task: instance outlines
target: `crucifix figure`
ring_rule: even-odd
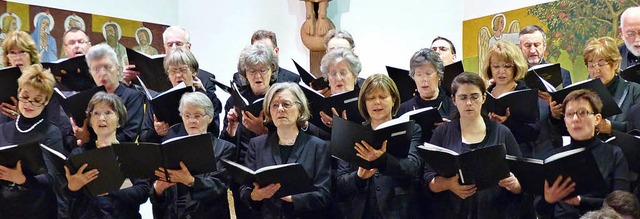
[[[302,0],[305,2],[306,14],[306,19],[301,28],[300,32],[303,43],[310,51],[310,72],[317,76],[321,75],[319,71],[320,62],[325,52],[324,43],[324,37],[327,32],[335,27],[331,20],[327,16],[328,2],[331,0]]]

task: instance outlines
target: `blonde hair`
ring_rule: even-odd
[[[599,56],[604,58],[614,69],[618,74],[620,65],[622,58],[619,52],[616,42],[613,38],[609,37],[602,37],[598,38],[593,38],[589,39],[586,45],[584,51],[584,62],[587,66],[589,60]]]
[[[40,58],[34,41],[29,34],[23,31],[17,31],[12,32],[8,34],[2,44],[2,64],[5,66],[10,66],[9,60],[7,56],[9,52],[13,47],[17,47],[26,52],[30,55],[31,64],[40,64]]]
[[[49,69],[43,69],[42,64],[33,64],[35,65],[28,66],[22,70],[22,75],[18,79],[18,93],[25,87],[29,86],[45,94],[46,100],[50,100],[52,96],[55,84],[55,80]]]
[[[486,82],[493,77],[491,70],[491,58],[495,57],[505,61],[506,62],[510,62],[514,64],[514,73],[513,80],[516,81],[523,79],[528,70],[528,64],[521,51],[517,46],[509,42],[503,41],[499,41],[490,48],[486,56],[484,61],[485,65],[482,69],[481,76]]]
[[[366,96],[374,91],[379,90],[389,93],[393,100],[392,116],[396,114],[399,109],[400,105],[400,94],[398,89],[395,83],[389,76],[382,74],[377,73],[370,76],[364,81],[361,89],[359,93],[358,102],[358,109],[363,118],[368,122],[370,122],[371,117],[368,112],[366,105]]]

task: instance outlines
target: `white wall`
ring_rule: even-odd
[[[355,37],[356,51],[364,65],[360,76],[367,76],[376,73],[386,73],[385,65],[407,68],[411,55],[420,48],[429,47],[432,39],[438,36],[444,36],[452,40],[457,48],[462,48],[462,0],[439,1],[405,0],[401,4],[390,1],[379,0],[367,1],[352,1],[336,0],[330,2],[328,11],[329,16],[339,29],[346,29]],[[277,35],[280,52],[280,66],[295,72],[291,57],[308,69],[309,63],[309,50],[302,44],[299,31],[305,17],[304,2],[297,0],[276,1],[252,0],[236,0],[205,7],[202,5],[211,5],[208,0],[180,1],[179,24],[189,30],[191,34],[192,48],[203,68],[215,74],[221,81],[230,81],[232,73],[236,72],[237,59],[241,49],[250,44],[250,37],[255,30],[264,29],[274,31]],[[221,100],[225,100],[227,95],[219,94]]]
[[[178,0],[172,0],[135,1],[127,0],[103,0],[99,1],[93,0],[8,0],[11,2],[42,6],[86,13],[96,14],[114,17],[140,21],[164,24],[175,24],[178,20]]]

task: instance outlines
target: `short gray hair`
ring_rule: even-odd
[[[101,59],[106,57],[107,58],[111,61],[113,65],[117,67],[119,75],[122,70],[122,66],[120,66],[120,62],[118,60],[117,55],[113,49],[108,45],[106,43],[102,43],[91,47],[88,51],[85,57],[88,65],[90,67],[94,61]]]
[[[410,60],[410,69],[409,73],[412,78],[415,74],[415,68],[416,68],[425,64],[428,63],[434,66],[437,71],[438,76],[443,79],[444,73],[444,65],[438,53],[428,48],[422,48],[413,55]]]
[[[298,84],[291,82],[283,82],[272,85],[265,95],[263,103],[263,109],[266,123],[273,123],[270,110],[270,106],[275,95],[276,94],[286,90],[290,91],[293,95],[295,99],[293,100],[295,105],[299,108],[300,116],[296,122],[298,127],[302,127],[309,120],[311,116],[310,111],[308,106],[308,102],[306,97],[301,89]]]
[[[332,50],[325,54],[322,59],[320,69],[325,80],[328,80],[329,68],[339,62],[345,60],[348,62],[349,70],[354,74],[354,78],[357,78],[362,68],[362,66],[359,57],[352,52],[354,51],[344,48],[338,48],[333,50]]]
[[[259,42],[252,45],[247,46],[242,51],[239,58],[238,69],[242,79],[246,82],[246,71],[249,67],[258,65],[260,64],[270,66],[272,72],[270,82],[274,82],[277,77],[274,73],[278,70],[278,58],[271,47],[261,42]]]
[[[214,116],[214,109],[212,101],[207,97],[204,93],[195,91],[197,92],[190,92],[183,94],[180,100],[179,107],[178,109],[181,116],[183,113],[183,111],[186,106],[191,106],[198,107],[204,109],[206,115],[210,116],[212,119]]]
[[[354,40],[352,36],[348,31],[344,30],[341,30],[333,29],[328,32],[327,33],[324,38],[324,45],[325,49],[328,48],[328,43],[331,39],[335,38],[340,39],[344,39],[348,42],[349,42],[351,49],[355,49],[355,44]]]
[[[180,47],[176,47],[167,53],[164,59],[163,64],[165,71],[168,71],[170,65],[187,65],[193,73],[194,75],[197,74],[199,67],[198,61],[190,50],[186,48]]]
[[[162,35],[163,37],[163,43],[166,43],[166,34],[171,31],[175,31],[184,33],[185,35],[185,41],[186,43],[190,43],[190,35],[188,31],[183,27],[179,26],[171,26],[166,29],[165,30]]]

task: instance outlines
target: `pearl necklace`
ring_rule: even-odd
[[[21,130],[19,127],[18,122],[19,124],[20,114],[16,119],[15,125],[17,130],[22,133],[27,133],[31,131],[38,125],[43,122],[43,119],[41,119],[28,129],[26,130]]]

